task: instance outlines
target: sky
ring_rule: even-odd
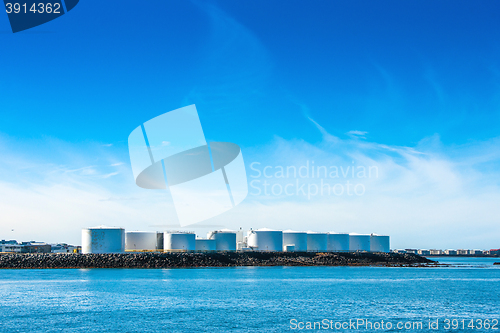
[[[89,0],[59,18],[33,29],[12,34],[6,13],[0,19],[0,239],[32,240],[81,244],[80,228],[104,224],[124,227],[128,230],[161,230],[178,225],[176,214],[168,191],[144,190],[135,185],[128,154],[127,137],[138,125],[165,112],[195,103],[207,141],[229,141],[241,146],[249,184],[249,194],[243,203],[223,214],[188,229],[203,235],[212,228],[268,228],[390,234],[392,248],[499,248],[500,220],[500,3],[496,1],[286,1],[148,1],[136,6]],[[308,178],[291,173],[282,177],[279,167],[307,171]],[[326,183],[340,194],[313,193]],[[316,178],[311,166],[327,168],[328,174]],[[288,184],[291,195],[282,192]]]

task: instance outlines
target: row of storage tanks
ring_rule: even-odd
[[[207,239],[197,239],[195,234],[191,232],[172,231],[158,232],[136,231],[127,232],[122,228],[98,227],[82,229],[82,253],[116,253],[128,251],[234,251],[239,250],[246,251],[324,252],[346,252],[351,251],[390,252],[390,237],[384,235],[370,234],[305,232],[289,230],[284,231],[268,229],[249,230],[245,238],[242,231],[222,230],[208,232]]]

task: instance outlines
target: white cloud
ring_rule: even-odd
[[[114,172],[110,173],[100,176],[105,179],[110,177],[115,176],[119,174],[119,172]]]
[[[366,139],[365,135],[369,132],[356,130],[352,130],[346,133],[346,134],[351,137],[354,138],[361,138]]]
[[[379,172],[379,178],[351,179],[353,183],[362,183],[367,191],[361,196],[334,195],[298,196],[250,196],[243,204],[225,215],[226,221],[237,220],[246,227],[264,227],[344,231],[369,233],[373,232],[390,234],[394,247],[447,248],[498,248],[500,205],[500,173],[499,138],[467,145],[446,147],[439,142],[429,145],[422,143],[416,147],[401,147],[351,139],[342,140],[338,138],[332,141],[327,131],[311,119],[325,139],[319,144],[311,144],[302,140],[286,140],[279,138],[263,149],[243,151],[247,166],[256,161],[261,163],[258,168],[262,171],[265,166],[284,166],[304,166],[308,161],[316,166],[336,166],[346,168],[350,166],[375,166]],[[283,186],[296,180],[274,178],[266,179],[271,184],[279,184]],[[305,184],[319,184],[319,179],[298,179]],[[341,176],[337,179],[329,179],[333,183],[345,183],[346,179]],[[248,176],[257,175],[249,167]],[[439,140],[438,136],[431,140]]]
[[[37,143],[36,152],[28,151],[32,145],[10,141],[7,149],[4,141],[0,139],[0,153],[2,157],[0,161],[0,239],[15,239],[19,241],[34,240],[52,242],[64,242],[81,244],[81,228],[98,225],[111,225],[122,226],[129,230],[154,230],[149,225],[162,224],[177,224],[177,219],[167,191],[148,191],[135,186],[129,165],[111,163],[124,157],[127,153],[116,150],[103,152],[98,144],[85,146],[51,142]],[[58,148],[64,149],[64,153],[56,159]],[[117,200],[116,198],[130,198],[130,200]]]
[[[200,236],[210,229],[207,225],[218,225],[234,229],[268,227],[368,233],[372,232],[390,234],[393,247],[448,248],[497,248],[500,226],[498,222],[500,195],[500,138],[458,146],[447,147],[441,143],[438,136],[424,139],[415,147],[391,146],[365,140],[349,139],[343,140],[330,135],[321,125],[314,123],[323,134],[324,140],[314,145],[301,139],[287,140],[278,137],[266,146],[242,150],[250,182],[256,173],[248,167],[253,162],[260,162],[260,172],[266,166],[297,166],[333,166],[342,167],[375,166],[379,177],[366,178],[340,177],[326,180],[332,183],[362,183],[366,190],[363,196],[334,195],[294,196],[249,196],[244,202],[228,212],[204,222],[204,227],[192,227]],[[0,140],[0,209],[2,216],[0,223],[0,238],[80,243],[80,228],[101,224],[122,226],[130,230],[156,230],[177,225],[176,214],[168,191],[145,190],[135,186],[129,165],[115,162],[128,159],[128,151],[115,148],[101,150],[100,145],[76,146],[59,142],[37,143],[37,150],[29,151],[30,146],[10,141],[8,150],[4,141]],[[297,179],[278,179],[274,177],[267,180],[272,184],[284,185]],[[306,185],[319,183],[317,178],[299,178]]]

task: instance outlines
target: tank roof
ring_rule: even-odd
[[[101,225],[101,226],[92,227],[84,228],[82,229],[86,230],[103,229],[125,229],[121,227],[113,227]]]
[[[215,230],[211,232],[218,233],[236,233],[237,231],[229,229],[221,229],[219,230]]]
[[[305,234],[308,232],[302,231],[297,231],[289,229],[282,232],[285,233],[298,233]]]
[[[265,228],[259,228],[261,229],[252,230],[255,231],[266,231],[279,232],[283,232],[280,230]]]

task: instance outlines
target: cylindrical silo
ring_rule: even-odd
[[[310,252],[323,252],[327,251],[328,238],[328,234],[326,233],[315,232],[309,231],[307,234],[307,251]]]
[[[216,240],[214,239],[196,239],[195,242],[195,250],[198,251],[216,251]]]
[[[248,247],[255,251],[283,251],[283,235],[282,231],[268,229],[264,228],[265,229],[252,230],[248,231],[248,237],[247,235],[248,243]]]
[[[345,233],[333,233],[333,232],[328,234],[328,246],[327,250],[331,252],[345,252],[349,251],[349,241],[350,237],[349,234]]]
[[[370,235],[362,234],[351,233],[350,235],[349,233],[349,250],[352,251],[364,251],[369,252],[370,250]]]
[[[283,249],[288,252],[285,248],[290,245],[294,245],[294,247],[293,251],[296,252],[306,252],[307,250],[307,233],[305,232],[296,231],[290,230],[287,230],[283,231]]]
[[[164,233],[162,232],[156,232],[157,236],[157,250],[163,250],[164,246]]]
[[[236,251],[236,231],[225,229],[222,230],[214,231],[209,232],[207,236],[208,239],[212,239],[216,241],[216,251]]]
[[[196,237],[194,233],[173,231],[166,231],[164,234],[164,251],[194,251],[196,248],[196,243],[195,241]]]
[[[125,233],[125,251],[153,251],[157,250],[157,232],[141,231],[131,231]]]
[[[389,236],[383,235],[371,234],[370,243],[370,251],[373,252],[390,252],[390,238]]]
[[[82,229],[82,253],[121,253],[125,251],[125,231],[123,228],[99,226],[98,227]]]

